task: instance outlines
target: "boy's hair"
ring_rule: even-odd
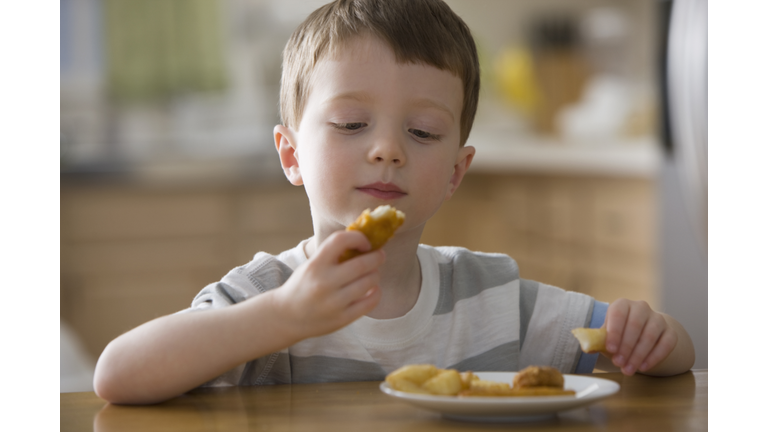
[[[281,81],[280,112],[283,125],[298,128],[309,93],[310,80],[314,69],[324,55],[332,54],[343,48],[344,43],[359,35],[373,35],[388,44],[393,50],[398,62],[426,64],[452,73],[461,79],[463,86],[463,103],[461,116],[460,146],[465,144],[472,126],[477,108],[480,84],[480,73],[477,51],[469,27],[441,0],[337,0],[316,10],[294,31],[283,52],[283,67]]]

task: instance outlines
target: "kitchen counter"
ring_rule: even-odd
[[[617,142],[592,144],[564,142],[553,138],[527,137],[510,137],[510,132],[502,131],[484,130],[472,132],[467,144],[478,149],[469,172],[480,173],[529,173],[608,176],[618,177],[654,178],[659,168],[662,160],[662,146],[653,137],[642,137],[622,140]]]

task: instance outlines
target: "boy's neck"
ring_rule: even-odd
[[[367,316],[377,319],[390,319],[402,316],[412,309],[416,302],[420,293],[422,276],[420,264],[417,255],[419,241],[424,227],[422,226],[405,232],[398,232],[383,248],[386,254],[386,260],[380,269],[380,286],[382,293],[380,302]],[[308,258],[312,256],[319,245],[325,239],[316,235],[305,245],[305,252]]]

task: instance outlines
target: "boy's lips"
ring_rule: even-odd
[[[378,182],[366,185],[356,188],[360,191],[380,199],[396,199],[408,195],[395,184]]]

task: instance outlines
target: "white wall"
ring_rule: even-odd
[[[708,368],[708,279],[707,254],[698,244],[687,218],[678,169],[670,158],[664,162],[660,175],[659,187],[660,211],[660,272],[662,309],[681,323],[692,337],[696,351],[696,361],[693,368]]]

